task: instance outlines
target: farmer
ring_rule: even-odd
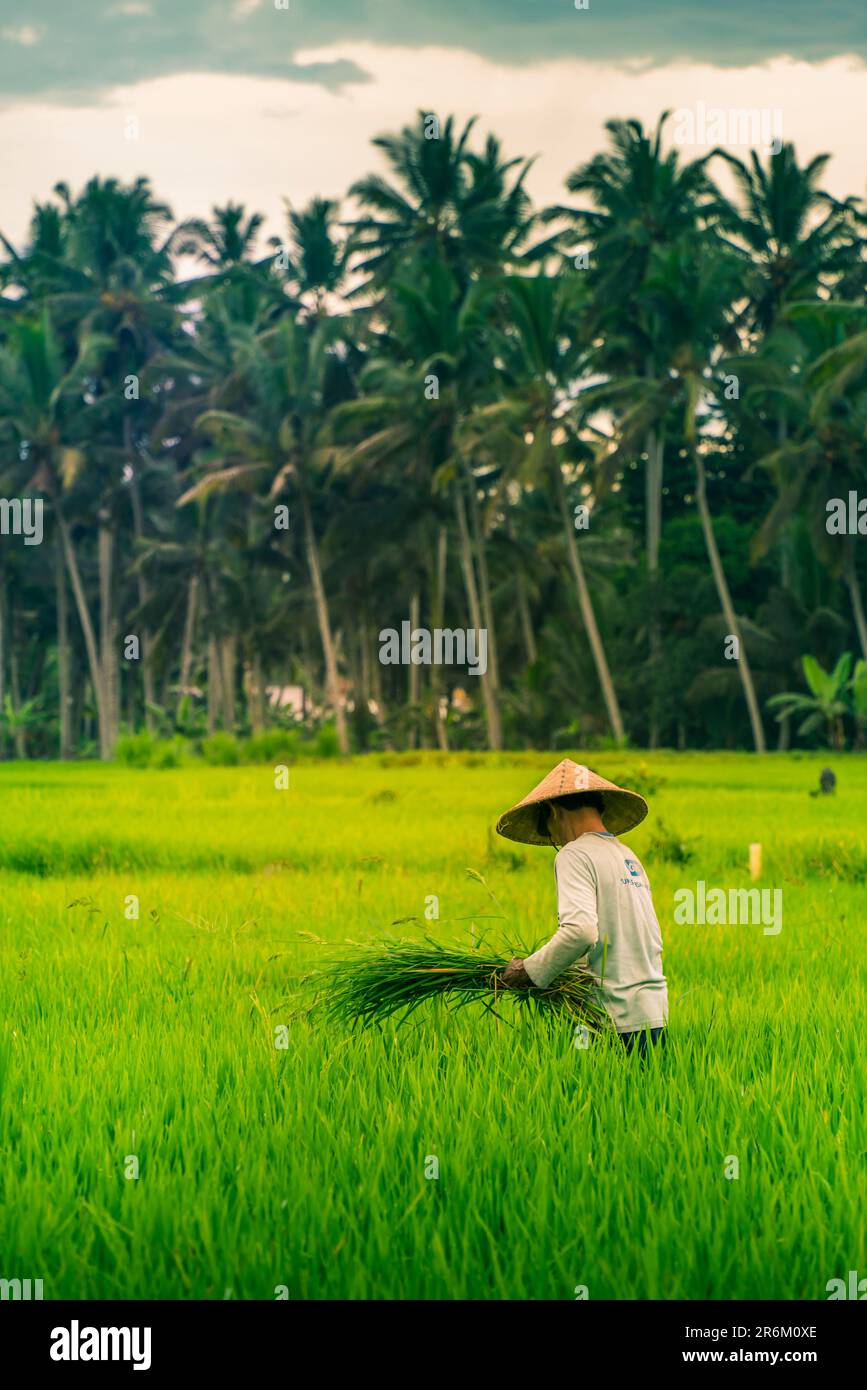
[[[668,1006],[666,981],[662,969],[662,940],[646,874],[635,854],[615,837],[642,822],[649,810],[640,794],[620,787],[566,758],[529,795],[498,819],[497,832],[518,842],[559,847],[554,861],[559,927],[549,942],[526,959],[512,958],[501,978],[507,988],[545,987],[584,955],[599,998],[628,1052],[636,1046],[643,1057],[649,1042],[665,1041]]]

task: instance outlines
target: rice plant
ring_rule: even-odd
[[[614,1046],[580,1047],[562,1013],[538,996],[486,987],[511,954],[546,940],[557,924],[551,853],[541,848],[488,857],[491,817],[552,766],[551,754],[489,756],[469,775],[432,749],[404,767],[369,759],[296,765],[290,794],[276,793],[269,768],[201,767],[155,770],[78,764],[0,763],[0,862],[4,884],[0,961],[0,1277],[45,1278],[45,1298],[272,1299],[280,1285],[295,1299],[572,1299],[579,1282],[597,1299],[825,1299],[827,1280],[863,1268],[867,1208],[864,883],[867,765],[863,756],[836,757],[837,795],[809,799],[827,756],[653,753],[646,762],[660,782],[651,817],[629,839],[649,870],[663,931],[672,1020],[665,1065],[637,1068]],[[357,966],[387,952],[374,944],[386,925],[425,955],[413,983],[451,982],[402,1026],[403,1007],[375,1027],[318,1024],[316,1010],[341,1003],[325,972],[340,959]],[[784,930],[766,937],[761,925],[682,925],[673,918],[675,894],[697,883],[750,887],[749,843],[763,843],[763,884],[785,886]],[[695,857],[685,866],[649,847],[660,820],[688,838]],[[429,970],[471,961],[470,1007],[460,1007],[460,976]],[[466,925],[499,917],[474,951]],[[621,753],[593,756],[605,776],[623,766]],[[433,892],[441,905],[435,925],[419,914]],[[725,1177],[730,1155],[740,1157],[740,1180]],[[427,1156],[439,1157],[439,1180],[427,1178]],[[367,798],[391,787],[397,800]]]
[[[505,950],[496,957],[463,950],[425,936],[424,941],[396,940],[355,947],[351,953],[330,957],[327,966],[307,979],[317,989],[319,1006],[329,1019],[367,1027],[395,1016],[402,1023],[423,1004],[440,999],[452,1010],[475,1003],[501,1018],[496,1007],[505,995],[520,1006],[563,1014],[573,1023],[582,1023],[595,1032],[602,1029],[606,1016],[593,997],[591,976],[577,968],[567,970],[550,988],[504,989],[500,979],[505,964],[511,955],[523,955],[521,948]]]

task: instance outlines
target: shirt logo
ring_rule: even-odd
[[[649,887],[638,862],[629,858],[625,858],[623,862],[628,872],[628,876],[622,877],[619,881],[624,885],[641,889]]]

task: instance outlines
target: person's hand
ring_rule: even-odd
[[[528,988],[533,987],[533,982],[524,968],[524,962],[522,958],[512,958],[501,975],[500,982],[504,988]]]

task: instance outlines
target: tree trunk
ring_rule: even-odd
[[[555,460],[553,465],[555,490],[558,497],[564,529],[569,560],[575,582],[578,601],[610,725],[615,738],[619,742],[624,741],[624,729],[618,701],[611,677],[601,636],[598,628],[569,510],[565,486],[560,466]]]
[[[349,754],[349,745],[345,714],[340,695],[336,652],[333,639],[327,600],[323,583],[318,550],[309,503],[306,491],[301,489],[301,502],[308,566],[313,590],[320,637],[325,662],[327,699],[334,713],[340,750],[342,754]]]
[[[461,563],[472,625],[479,633],[482,628],[481,612],[473,565],[473,556],[460,481],[455,481],[453,491],[459,534]],[[496,693],[490,678],[490,668],[476,679],[481,679],[486,716],[489,749],[496,750],[502,749],[502,729]]]
[[[444,628],[448,533],[446,526],[440,524],[437,540],[436,567],[434,582],[434,627]],[[441,708],[443,700],[443,677],[442,668],[431,667],[431,681],[433,705],[433,715],[437,744],[441,751],[448,751],[449,746],[446,721]]]
[[[111,757],[117,736],[119,721],[117,632],[113,601],[113,537],[108,511],[101,510],[99,516],[98,539],[98,561],[100,604],[100,639],[103,686],[106,705],[108,748],[107,756]]]
[[[659,566],[659,552],[661,540],[662,489],[664,460],[664,431],[660,428],[659,432],[652,430],[647,440],[648,463],[646,474],[646,531],[647,565],[649,573],[655,574]]]
[[[124,416],[124,446],[128,464],[131,471],[130,482],[130,495],[134,537],[137,543],[142,540],[144,532],[143,517],[137,467],[138,461],[134,446],[132,431],[132,420],[127,410]],[[143,625],[140,642],[146,729],[151,733],[155,732],[154,716],[152,706],[156,704],[153,673],[151,666],[150,634]],[[149,586],[144,572],[140,567],[137,572],[137,587],[140,608],[144,608],[150,597]]]
[[[845,581],[849,594],[863,659],[867,660],[867,623],[861,594],[856,571],[854,547],[848,543],[844,563],[844,573]]]
[[[236,638],[232,635],[220,639],[219,652],[221,671],[222,715],[223,728],[230,733],[234,733],[236,724]]]
[[[68,614],[68,598],[62,551],[60,547],[55,547],[55,571],[59,706],[59,755],[61,760],[70,759],[72,752],[71,721],[70,656]]]
[[[656,748],[659,743],[659,697],[658,682],[661,663],[661,635],[659,617],[658,575],[661,534],[662,489],[664,457],[664,431],[661,427],[658,434],[655,429],[650,432],[647,443],[648,461],[646,471],[646,544],[649,591],[649,637],[651,680],[650,696],[649,747]]]
[[[183,702],[190,684],[195,627],[199,578],[198,574],[192,574],[188,585],[185,623],[182,644],[180,674],[180,686],[177,703],[176,720],[180,718]]]
[[[267,690],[267,675],[262,662],[261,652],[254,653],[253,672],[255,678],[260,725],[263,731],[267,729],[269,722],[269,704]]]
[[[264,732],[265,722],[264,680],[261,658],[258,652],[254,650],[246,667],[246,674],[247,680],[246,687],[248,714],[253,735]]]
[[[108,719],[106,693],[97,648],[96,637],[68,527],[58,500],[53,498],[65,561],[84,638],[97,712],[99,735],[100,755],[103,760],[111,759],[112,744]]]
[[[756,752],[763,754],[766,750],[765,735],[746,650],[741,634],[715,538],[711,514],[707,503],[704,465],[698,448],[693,442],[693,460],[697,478],[696,498],[708,555],[716,588],[729,633],[737,638],[739,659],[737,664],[748,709]]]
[[[488,668],[493,691],[499,690],[499,680],[494,620],[490,589],[485,541],[482,529],[477,493],[476,481],[470,466],[462,456],[461,461],[470,501],[470,513],[475,554],[478,571],[482,615],[488,635]]]
[[[220,667],[218,642],[216,636],[211,634],[208,641],[208,677],[207,700],[207,734],[212,735],[216,732],[219,712],[222,700],[222,683]]]
[[[420,666],[410,660],[408,671],[408,697],[409,711],[408,746],[411,750],[416,748],[418,744],[418,724],[417,720],[420,697]],[[411,634],[417,629],[420,621],[420,595],[417,587],[412,594],[410,604],[410,630]]]
[[[358,728],[363,731],[365,751],[369,745],[371,720],[380,726],[382,717],[378,704],[375,715],[370,707],[374,702],[374,691],[372,681],[373,665],[378,663],[372,663],[369,641],[369,620],[366,608],[362,608],[358,628],[357,657],[358,685],[358,695],[356,699],[356,719]]]
[[[382,688],[382,672],[379,654],[375,646],[376,641],[375,630],[371,630],[366,627],[364,637],[366,643],[370,640],[372,648],[369,661],[369,673],[371,696],[376,705],[377,712],[376,717],[381,726],[385,721],[386,711]],[[387,746],[392,747],[390,739]]]
[[[4,572],[0,577],[0,758],[6,757],[5,702],[6,691],[5,686],[6,650],[8,640],[7,600],[6,577]]]
[[[531,618],[525,578],[522,571],[518,570],[516,579],[519,615],[526,658],[528,665],[533,665],[537,659],[537,647]]]
[[[369,706],[371,698],[371,686],[368,638],[368,625],[366,613],[359,625],[359,666],[360,688],[360,700],[366,713],[369,713]]]
[[[24,729],[18,724],[17,719],[21,706],[21,697],[18,656],[18,642],[21,634],[17,629],[16,618],[14,608],[10,607],[8,615],[9,647],[9,691],[10,703],[15,722],[13,734],[13,741],[16,759],[25,760],[27,756],[26,738]]]
[[[70,722],[71,746],[74,752],[83,736],[83,715],[87,678],[86,671],[78,660],[75,648],[71,646],[70,655],[71,713]]]
[[[780,576],[781,584],[784,589],[791,590],[792,586],[792,556],[791,533],[791,518],[784,524],[778,548],[780,564]],[[777,422],[777,449],[782,451],[786,445],[788,433],[787,415],[784,409]]]

